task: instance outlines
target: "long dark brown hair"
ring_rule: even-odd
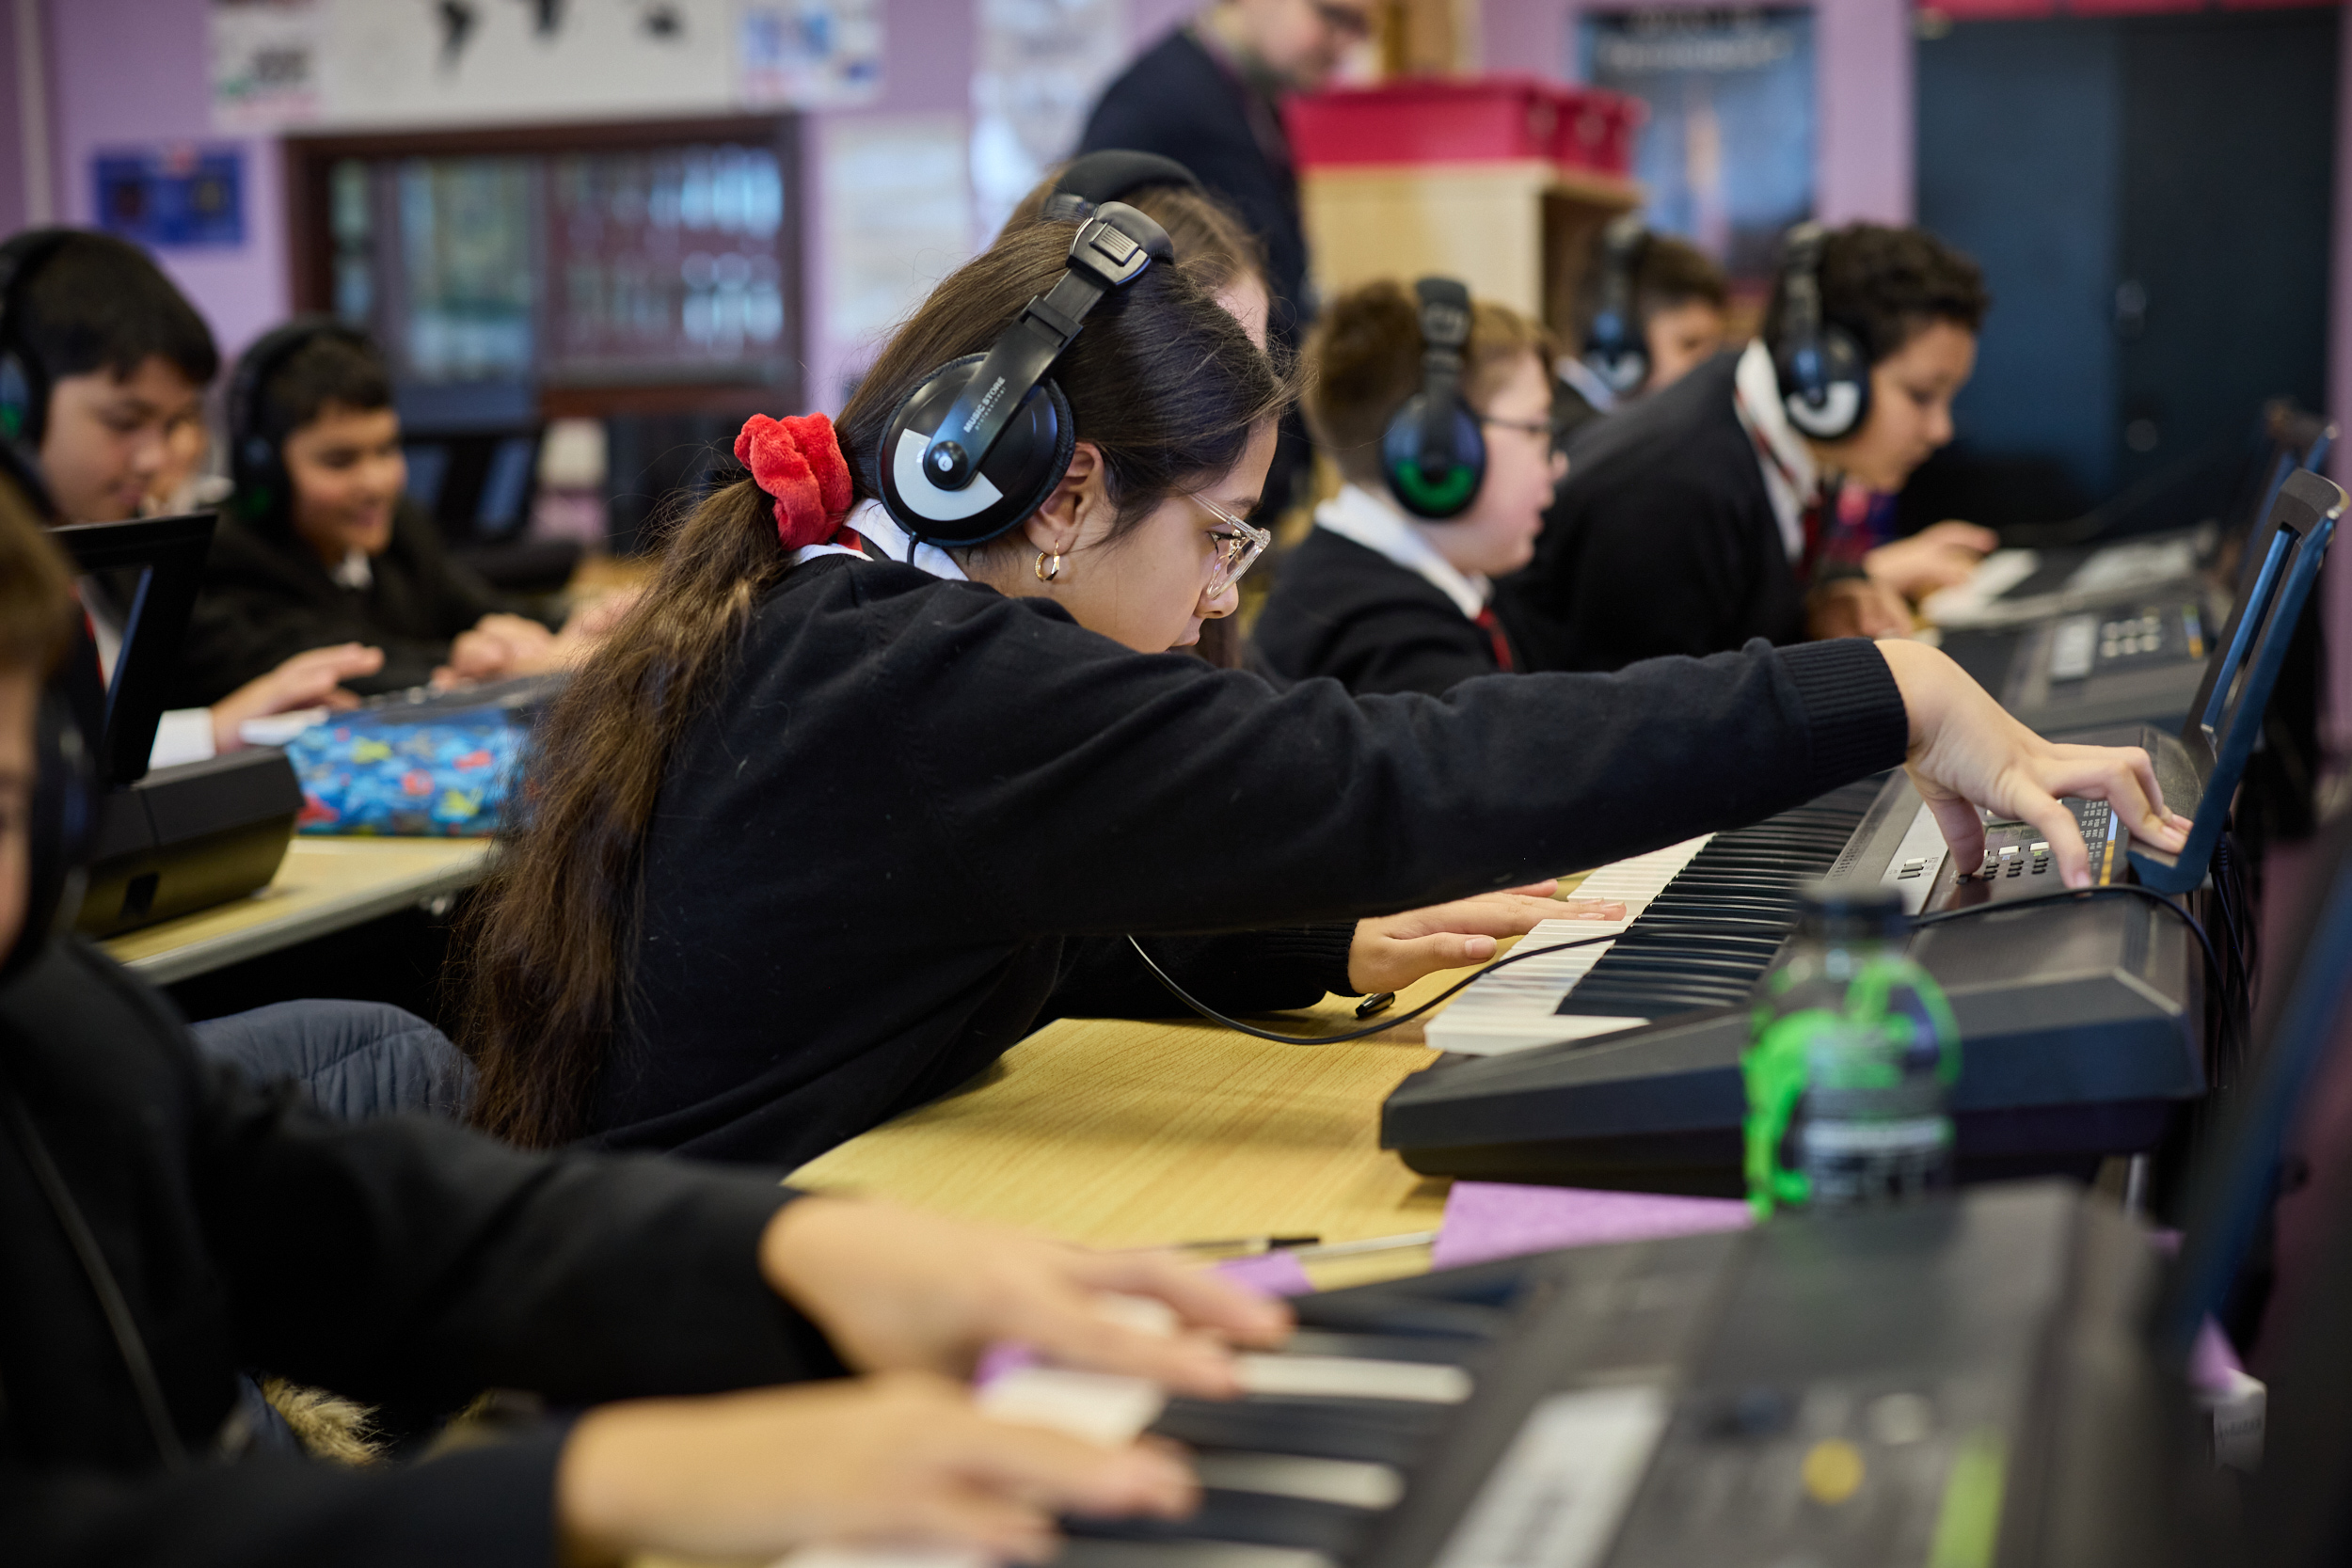
[[[674,749],[723,689],[755,608],[788,569],[766,495],[738,478],[668,524],[653,582],[541,721],[526,768],[527,819],[508,833],[489,879],[468,908],[456,950],[469,958],[462,1037],[480,1071],[472,1118],[488,1131],[528,1147],[556,1146],[588,1132],[598,1079],[616,1036],[628,1028],[646,830]],[[1232,469],[1258,427],[1280,415],[1292,388],[1205,287],[1182,266],[1156,266],[1099,306],[1053,373],[1073,406],[1077,436],[1101,450],[1118,540],[1170,495]],[[981,351],[1062,271],[1075,225],[1044,222],[1009,234],[945,280],[886,347],[836,423],[861,498],[870,498],[888,420],[905,394],[947,360]]]

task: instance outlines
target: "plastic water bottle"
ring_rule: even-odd
[[[1741,1059],[1747,1094],[1745,1171],[1749,1200],[1760,1218],[1779,1208],[1841,1209],[1899,1202],[1951,1185],[1954,1175],[1954,1137],[1947,1095],[1961,1069],[1960,1037],[1947,1003],[1933,977],[1902,955],[1908,927],[1898,895],[1874,889],[1834,891],[1818,884],[1806,890],[1805,906],[1791,949],[1761,983],[1754,1007],[1751,1044]]]

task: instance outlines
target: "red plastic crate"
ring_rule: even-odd
[[[1284,115],[1295,155],[1300,166],[1545,159],[1616,176],[1629,172],[1632,133],[1645,112],[1639,101],[1597,89],[1568,87],[1533,77],[1499,76],[1469,80],[1418,79],[1289,98]]]

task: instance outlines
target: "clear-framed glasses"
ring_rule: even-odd
[[[1242,578],[1271,542],[1271,532],[1250,524],[1206,496],[1196,494],[1189,498],[1223,525],[1223,531],[1212,535],[1217,550],[1205,597],[1211,600],[1220,596]]]

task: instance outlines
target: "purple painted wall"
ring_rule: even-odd
[[[0,236],[25,227],[26,219],[18,90],[18,55],[13,0],[9,6],[0,6]]]
[[[158,253],[162,265],[207,316],[225,354],[232,354],[287,312],[288,287],[284,253],[281,173],[274,139],[216,135],[210,126],[208,8],[203,0],[49,0],[43,10],[50,66],[54,190],[61,221],[87,225],[94,217],[89,159],[100,149],[186,141],[244,149],[246,242],[238,247],[172,249]]]
[[[1832,223],[1861,219],[1905,222],[1913,215],[1913,40],[1908,0],[1815,0],[1818,95],[1817,201],[1820,217]],[[1630,0],[1483,0],[1483,55],[1489,70],[1566,77],[1572,74],[1570,42],[1576,22],[1584,11],[1631,8]],[[1704,8],[1718,0],[1641,0],[1640,8]]]

